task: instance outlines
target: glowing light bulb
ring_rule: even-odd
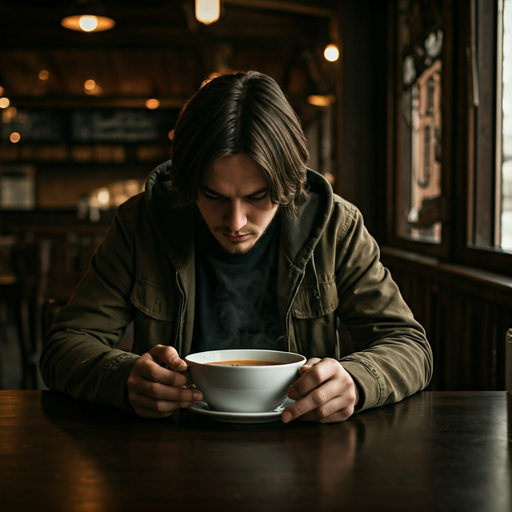
[[[219,19],[220,15],[220,0],[195,0],[195,13],[196,19],[200,22],[208,25],[215,22]]]
[[[324,58],[330,62],[334,62],[338,60],[339,56],[339,51],[338,47],[334,44],[328,44],[325,49],[324,52]]]
[[[78,22],[81,29],[85,32],[91,32],[97,29],[98,25],[98,18],[95,16],[89,15],[85,15],[80,17],[79,22]]]

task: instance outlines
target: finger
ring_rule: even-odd
[[[183,371],[187,369],[187,363],[182,359],[180,357],[178,353],[174,347],[159,344],[153,347],[149,352],[156,362],[169,368],[178,371]]]
[[[301,416],[300,415],[300,420],[309,421],[318,421],[324,423],[344,421],[350,417],[354,412],[354,407],[352,403],[343,397],[337,397],[332,400],[313,410]]]
[[[336,411],[332,407],[345,408],[348,404],[348,399],[340,396],[340,391],[337,382],[333,379],[331,379],[304,396],[296,402],[285,409],[282,414],[283,421],[287,422],[310,413],[311,411],[315,411],[318,416],[316,419],[321,419],[326,417]],[[333,401],[335,398],[340,400]]]
[[[130,400],[137,414],[147,417],[164,417],[168,416],[180,408],[187,408],[194,404],[194,400],[185,399],[180,401],[174,401],[162,400],[139,393],[132,393],[130,396]]]
[[[181,407],[176,403],[159,401],[143,395],[139,394],[137,395],[132,395],[130,398],[132,405],[136,413],[140,416],[151,418],[157,418],[168,417]]]
[[[310,369],[321,361],[321,359],[319,358],[311,358],[306,361],[306,362],[299,370],[300,375],[301,375]]]
[[[136,385],[139,379],[151,382],[159,382],[166,385],[179,387],[180,386],[187,386],[187,377],[182,373],[164,368],[154,361],[149,358],[152,357],[145,354],[144,353],[135,364],[135,374],[133,379],[128,378],[128,383],[130,386],[130,380],[135,380]]]
[[[152,381],[145,379],[141,379],[136,386],[132,387],[132,391],[150,398],[163,401],[182,402],[191,402],[203,400],[203,395],[198,389],[179,386],[168,385],[164,383]]]
[[[295,400],[306,395],[315,389],[323,383],[331,379],[340,371],[341,367],[338,361],[326,358],[310,366],[290,387],[288,393],[288,397]]]

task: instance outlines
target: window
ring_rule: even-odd
[[[394,136],[390,164],[389,202],[394,204],[388,226],[388,243],[393,246],[436,257],[444,261],[512,275],[512,0],[471,0],[467,2],[408,0],[396,0],[394,7],[396,30],[392,30],[394,54],[392,64],[394,80],[391,115]]]
[[[496,0],[489,2],[482,0],[473,0],[470,21],[471,58],[468,63],[469,89],[472,104],[469,114],[468,154],[469,167],[467,224],[466,259],[473,264],[480,262],[491,269],[498,268],[510,272],[512,266],[512,0]]]
[[[414,244],[422,244],[421,251],[440,256],[446,248],[446,240],[450,233],[443,224],[446,206],[446,181],[449,176],[444,173],[448,151],[443,151],[446,123],[450,117],[444,111],[449,82],[445,80],[444,73],[445,64],[448,60],[445,54],[445,29],[446,21],[443,17],[443,0],[426,2],[418,0],[398,0],[397,5],[397,27],[395,81],[396,90],[395,121],[396,136],[395,141],[396,168],[394,199],[395,206],[392,239],[395,244],[414,248]]]

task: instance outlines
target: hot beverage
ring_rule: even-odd
[[[235,366],[259,366],[276,365],[285,364],[285,363],[277,361],[252,360],[251,360],[230,360],[226,361],[216,361],[208,362],[205,364],[212,365]]]

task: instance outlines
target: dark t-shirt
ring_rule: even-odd
[[[196,261],[196,294],[194,336],[192,348],[194,352],[231,348],[251,348],[283,350],[283,339],[278,317],[277,304],[277,272],[279,237],[279,213],[274,219],[266,232],[250,251],[244,254],[231,254],[224,250],[211,233],[198,212],[195,233]]]

